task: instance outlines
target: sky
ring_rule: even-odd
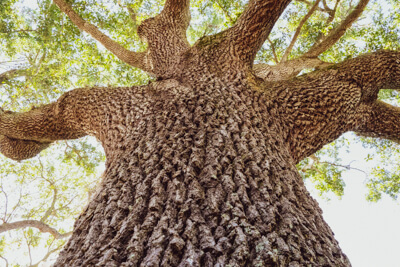
[[[385,198],[377,203],[368,203],[365,199],[366,190],[363,184],[363,175],[355,171],[350,171],[345,178],[346,185],[345,194],[342,200],[333,199],[329,202],[317,198],[323,211],[323,216],[335,234],[336,239],[338,240],[343,252],[348,256],[353,267],[396,267],[400,266],[399,253],[400,231],[400,204],[391,199]]]
[[[329,201],[320,197],[312,184],[307,183],[307,187],[313,196],[318,202],[323,211],[323,217],[333,231],[343,252],[348,256],[353,267],[400,267],[400,261],[399,257],[400,245],[400,202],[388,197],[384,195],[381,200],[375,203],[366,201],[367,189],[365,185],[366,178],[365,173],[355,170],[344,172],[343,177],[346,184],[344,195],[341,200],[335,196],[331,196]],[[367,151],[358,143],[354,143],[350,145],[350,153],[341,153],[341,158],[344,163],[351,162],[352,167],[367,171],[372,164],[364,161]]]

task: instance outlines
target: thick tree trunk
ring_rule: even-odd
[[[131,97],[149,92],[142,100],[142,109],[133,111],[129,105],[112,105],[103,141],[107,157],[107,168],[102,185],[97,194],[75,224],[74,234],[57,261],[56,266],[303,266],[349,266],[349,261],[340,250],[331,230],[322,219],[320,209],[315,201],[311,198],[295,168],[295,164],[284,141],[277,105],[265,100],[264,95],[247,86],[227,83],[216,78],[199,88],[187,88],[172,80],[152,84],[149,88],[133,88],[125,93]],[[116,103],[111,95],[109,103]]]

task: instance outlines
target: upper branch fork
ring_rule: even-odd
[[[180,55],[190,47],[186,37],[186,30],[190,23],[189,0],[167,0],[162,12],[153,18],[145,20],[138,28],[138,33],[141,38],[148,42],[148,49],[144,52],[134,52],[127,49],[104,34],[95,26],[80,17],[65,0],[53,0],[60,10],[65,13],[78,28],[89,33],[92,37],[98,41],[107,49],[118,57],[119,59],[128,64],[141,69],[150,73],[157,77],[167,78],[171,70],[175,68]]]

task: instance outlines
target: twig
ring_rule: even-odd
[[[38,220],[21,220],[23,221],[18,221],[10,223],[4,223],[0,225],[0,233],[7,231],[24,228],[28,227],[32,227],[37,228],[40,232],[45,233],[49,233],[54,236],[55,239],[62,239],[67,237],[71,235],[72,233],[73,232],[69,232],[62,234],[57,231],[57,230],[42,222]]]
[[[71,147],[68,143],[67,141],[64,141],[66,145],[66,147],[71,149],[72,151],[76,153],[81,162],[84,162],[84,160],[80,154],[80,151],[75,148],[76,147]],[[78,164],[80,163],[78,162],[77,162]]]
[[[309,6],[313,6],[313,3],[309,1],[305,0],[295,0],[298,2],[304,3]],[[328,14],[328,10],[326,10],[320,7],[317,7],[317,10],[323,12],[327,12]]]
[[[0,258],[4,260],[6,264],[6,266],[4,267],[8,267],[9,266],[8,261],[6,258],[1,255],[0,254]]]
[[[5,205],[4,216],[2,220],[4,221],[2,222],[6,222],[7,221],[7,217],[8,203],[8,196],[4,189],[2,184],[1,183],[0,188],[2,192],[5,196]]]
[[[230,15],[225,8],[226,7],[223,7],[219,1],[220,0],[216,0],[215,2],[218,6],[223,12],[226,17],[227,17],[231,24],[234,24],[234,21]]]
[[[51,250],[49,248],[45,256],[35,264],[28,266],[31,267],[38,267],[40,263],[48,259],[50,255],[59,250],[63,247],[64,244],[62,244],[60,245],[55,248]]]
[[[340,2],[340,0],[337,0],[335,4],[335,7],[328,12],[329,15],[327,20],[326,21],[326,25],[329,25],[334,19],[336,14],[337,8]],[[317,37],[315,43],[319,43],[322,39],[324,36],[325,35],[321,32],[320,32]]]
[[[269,37],[268,36],[267,40],[269,43],[270,44],[274,59],[276,64],[280,63],[279,62],[279,60],[277,56],[275,46],[272,41],[271,41]]]
[[[344,168],[348,170],[355,170],[364,173],[367,178],[368,176],[368,174],[363,170],[358,168],[352,167],[351,168],[351,164],[353,161],[351,162],[347,165],[343,165],[335,163],[324,161],[320,161],[314,154],[308,157],[311,158],[313,162],[304,167],[301,171],[304,172],[308,169],[313,169],[321,173],[321,171],[313,166],[316,164],[326,164],[338,167]]]
[[[13,214],[19,206],[20,203],[22,199],[22,189],[20,186],[19,198],[17,203],[13,208],[9,215],[8,214],[8,218],[5,220],[7,221],[11,219]]]
[[[288,57],[291,52],[294,45],[299,35],[302,28],[305,23],[311,16],[315,11],[319,4],[320,0],[316,0],[315,2],[309,11],[303,18],[300,22],[292,39],[291,42],[287,48],[281,60],[282,62],[287,61]]]
[[[28,239],[25,232],[24,233],[24,237],[28,248],[28,252],[30,261],[30,266],[32,263],[32,258],[30,244],[32,242],[28,241]]]

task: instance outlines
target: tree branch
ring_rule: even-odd
[[[8,267],[9,266],[8,261],[6,258],[1,255],[0,254],[0,258],[5,261],[6,266],[5,264],[5,266]]]
[[[228,19],[231,24],[235,23],[234,22],[234,21],[227,10],[226,9],[220,2],[221,1],[217,0],[215,2],[218,6],[223,12],[224,14]]]
[[[44,261],[48,259],[50,256],[52,254],[56,252],[62,248],[64,244],[62,244],[57,247],[51,250],[49,249],[43,258],[40,260],[35,264],[33,264],[30,266],[28,267],[39,267],[39,264]]]
[[[37,220],[21,220],[23,221],[19,221],[10,223],[4,223],[0,225],[0,233],[12,230],[24,228],[28,227],[32,227],[37,228],[40,232],[45,233],[49,233],[54,236],[55,239],[62,239],[67,237],[71,235],[73,233],[71,232],[70,232],[62,234],[57,231],[57,230],[42,222]]]
[[[45,222],[53,212],[54,211],[56,200],[57,202],[58,191],[53,182],[47,179],[45,179],[42,175],[42,179],[43,178],[53,186],[54,195],[53,196],[52,202],[50,206],[46,211],[45,213],[40,220],[40,222]]]
[[[327,21],[326,19],[326,25],[329,25],[334,19],[336,14],[337,8],[340,2],[340,0],[336,0],[335,6],[334,9],[329,9],[331,10],[327,13],[329,14]],[[321,32],[320,32],[317,37],[315,43],[320,43],[324,36],[325,35]]]
[[[277,57],[275,46],[273,42],[271,41],[269,37],[268,36],[267,40],[269,43],[271,47],[272,53],[276,64],[280,63],[279,62],[278,55]]]
[[[52,142],[40,142],[31,140],[27,140],[17,139],[11,138],[4,135],[0,135],[0,152],[5,156],[14,160],[19,161],[31,158],[35,156],[43,150],[47,148]]]
[[[316,10],[317,7],[320,2],[320,0],[316,0],[315,2],[309,11],[302,19],[299,24],[299,25],[296,30],[294,35],[281,60],[283,62],[287,61],[289,54],[290,54],[297,39],[303,26],[305,23],[311,16]]]
[[[305,0],[295,0],[295,1],[303,3],[311,7],[313,6],[313,3],[309,1]],[[327,12],[328,14],[329,10],[324,9],[318,6],[317,9],[317,10],[323,12]]]
[[[175,21],[176,22],[180,22],[186,25],[185,29],[187,27],[190,19],[190,13],[189,9],[190,5],[190,1],[188,0],[166,0],[163,10],[161,15],[164,15],[163,12],[168,16],[171,16]]]
[[[290,0],[250,0],[249,4],[237,21],[236,24],[225,32],[223,39],[229,42],[229,46],[234,47],[233,49],[237,50],[241,61],[252,64],[257,52],[261,47],[269,35],[276,22],[286,7],[290,2]]]
[[[59,7],[61,11],[65,13],[78,28],[88,33],[95,39],[101,43],[104,47],[118,57],[119,59],[128,64],[146,71],[149,71],[145,63],[144,58],[145,53],[143,52],[138,53],[128,50],[118,43],[114,41],[110,38],[104,34],[95,26],[87,22],[80,17],[72,8],[72,7],[63,0],[53,0],[55,4]]]
[[[186,36],[186,31],[190,22],[190,5],[189,0],[167,0],[161,13],[154,17],[147,19],[141,23],[138,28],[138,33],[139,37],[148,43],[148,47],[145,59],[146,63],[149,68],[150,72],[162,79],[166,79],[177,74],[177,69],[179,69],[181,60],[181,55],[187,51],[190,47],[189,43]]]
[[[340,78],[355,82],[362,88],[362,93],[363,101],[367,102],[371,102],[375,100],[380,89],[400,89],[400,52],[394,51],[386,51],[381,51],[368,54],[352,59],[346,61],[338,65],[338,69],[343,77]],[[340,71],[342,68],[344,71]]]
[[[254,65],[253,69],[256,75],[266,81],[271,82],[282,80],[286,80],[294,77],[298,75],[302,70],[312,68],[322,68],[330,66],[331,64],[323,61],[317,58],[298,58],[290,61],[282,62],[277,65],[273,66],[266,64],[258,64]]]
[[[328,24],[330,24],[333,20],[335,16],[337,9],[338,6],[340,2],[340,0],[336,0],[336,1],[335,5],[333,9],[330,9],[329,14],[328,20],[325,22]]]
[[[359,126],[354,130],[357,134],[362,136],[369,137],[382,138],[390,140],[400,144],[400,108],[399,108],[378,100],[373,103],[374,104],[364,105],[361,110],[363,111],[360,115],[360,121]]]
[[[6,136],[10,139],[18,139],[21,141],[35,141],[41,144],[47,144],[57,140],[66,139],[75,139],[87,135],[81,124],[76,122],[75,112],[72,108],[67,110],[64,106],[74,106],[79,96],[85,97],[85,89],[69,91],[59,98],[57,102],[46,105],[39,108],[35,108],[29,111],[20,113],[0,110],[0,135]]]
[[[297,162],[313,154],[326,144],[336,139],[342,134],[348,131],[353,131],[365,133],[373,132],[373,127],[363,126],[370,121],[380,124],[385,119],[377,117],[382,111],[376,116],[367,109],[376,101],[380,89],[400,88],[400,52],[386,51],[380,51],[348,60],[338,64],[291,79],[274,83],[266,83],[264,87],[267,95],[274,92],[280,96],[276,98],[278,106],[282,106],[283,122],[287,126],[287,138],[293,159]],[[400,126],[400,122],[390,118],[383,122],[381,129],[389,127],[391,119]],[[390,136],[383,136],[383,138],[395,138]]]
[[[351,13],[347,16],[343,22],[336,27],[324,38],[319,42],[315,43],[309,50],[309,51],[304,54],[303,53],[303,57],[316,57],[322,53],[327,50],[337,42],[345,33],[363,12],[369,1],[370,0],[361,0]]]
[[[134,9],[128,6],[127,9],[133,24],[134,29],[136,32],[137,28],[137,16],[135,10],[132,10]]]

